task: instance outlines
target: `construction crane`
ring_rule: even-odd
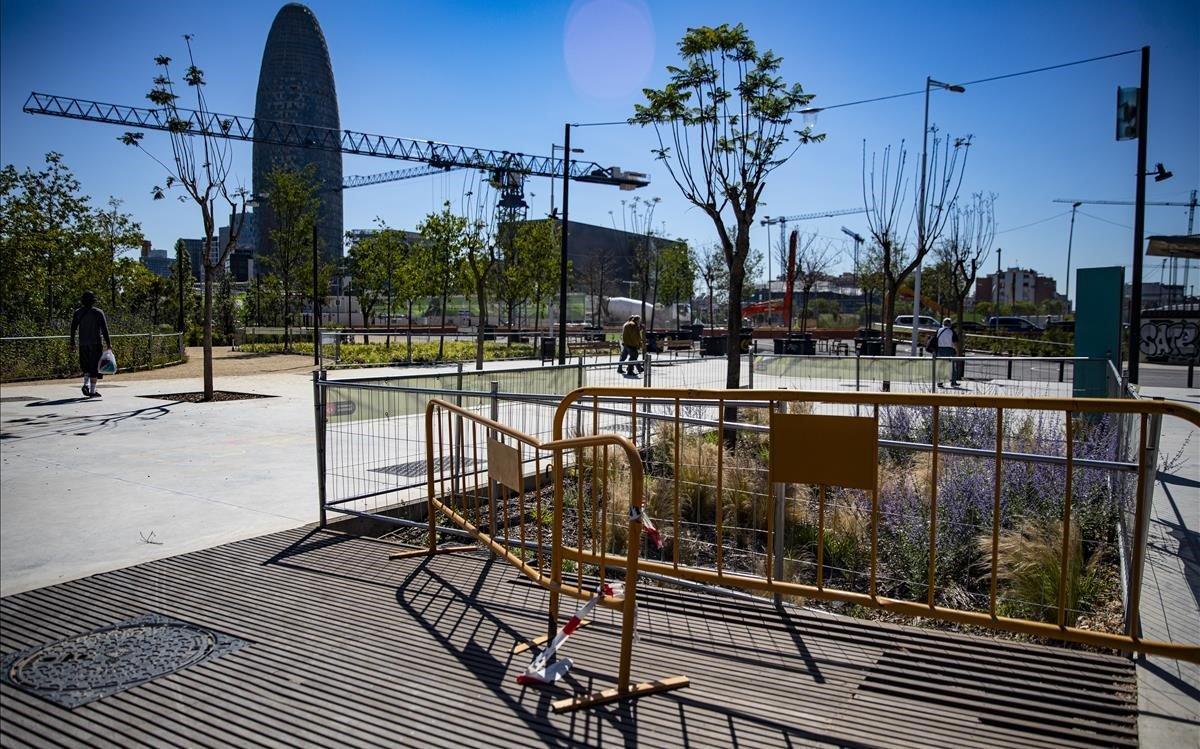
[[[564,179],[564,203],[568,181],[618,186],[622,190],[632,190],[649,185],[647,174],[625,171],[616,166],[605,167],[595,162],[570,159],[569,124],[563,159],[542,156],[367,133],[171,107],[171,111],[123,105],[32,92],[23,106],[24,112],[143,129],[203,135],[233,140],[417,162],[436,169],[468,168],[489,173],[488,181],[499,193],[497,209],[512,217],[528,207],[524,200],[524,181],[529,175]],[[566,277],[568,226],[564,213],[561,253],[559,361],[566,363]],[[319,313],[314,314],[314,344],[319,338]]]
[[[462,167],[438,167],[427,165],[366,175],[348,175],[343,180],[342,189],[348,189],[439,174],[447,173]]]
[[[170,131],[182,128],[188,132],[233,140],[417,162],[439,170],[466,168],[491,172],[493,181],[500,186],[501,204],[522,202],[524,177],[537,176],[554,178],[563,176],[564,164],[561,158],[527,155],[522,153],[343,130],[180,108],[168,114],[165,110],[131,106],[32,92],[23,107],[23,112],[151,130]],[[650,184],[646,174],[625,171],[616,166],[604,167],[595,162],[570,159],[567,177],[573,181],[617,186],[623,190],[633,190]],[[387,180],[379,179],[360,183],[371,184]]]
[[[1188,208],[1188,217],[1187,234],[1192,236],[1194,228],[1194,219],[1198,202],[1198,190],[1192,190],[1188,202],[1162,201],[1146,201],[1143,205],[1150,206],[1183,207]],[[1072,204],[1072,211],[1080,205],[1084,204],[1093,205],[1135,205],[1135,201],[1093,200],[1063,199],[1055,199],[1051,202]],[[1172,258],[1170,273],[1170,284],[1175,286],[1178,267],[1177,262],[1179,258]],[[1184,258],[1183,283],[1185,294],[1189,272],[1189,262]],[[1067,282],[1069,287],[1069,268]]]
[[[779,224],[781,246],[786,246],[786,228],[788,223],[807,220],[865,213],[865,208],[856,208],[854,209],[840,209],[807,213],[777,217],[765,216],[759,223],[764,226]]]
[[[787,243],[786,233],[787,223],[814,219],[857,214],[866,212],[862,207],[853,209],[839,209],[776,217],[765,216],[759,223],[764,226],[779,224],[780,240],[780,246],[785,247]],[[768,273],[768,296],[770,295],[771,271],[771,253],[768,247],[767,255]]]

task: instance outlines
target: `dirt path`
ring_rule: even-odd
[[[213,352],[214,377],[265,374],[287,372],[301,373],[312,370],[314,365],[310,356],[287,354],[263,354],[233,351],[228,347],[214,347]],[[202,374],[203,347],[187,347],[188,362],[150,370],[120,373],[105,377],[103,382],[113,382],[201,378]],[[76,381],[76,377],[3,384],[5,388],[29,385],[54,384]]]

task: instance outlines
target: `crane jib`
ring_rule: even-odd
[[[508,171],[528,176],[563,177],[563,159],[399,137],[364,133],[180,108],[166,110],[115,104],[32,92],[23,107],[24,112],[159,131],[179,130],[235,140],[301,148],[312,148],[349,154],[421,162],[440,169],[467,168]],[[629,190],[649,185],[646,174],[623,171],[616,167],[604,167],[597,163],[571,159],[569,178],[574,181],[613,185]]]

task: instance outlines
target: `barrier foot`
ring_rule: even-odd
[[[553,712],[558,713],[606,704],[626,699],[634,699],[649,695],[687,687],[690,683],[689,678],[685,676],[676,676],[663,679],[635,684],[624,690],[613,688],[587,694],[573,696],[551,702]]]
[[[549,640],[548,635],[542,635],[532,639],[516,643],[510,651],[514,655],[522,653],[534,647],[540,647],[546,644]],[[590,624],[591,620],[585,619],[580,622],[577,629],[584,627]]]
[[[475,545],[462,545],[458,546],[442,546],[433,550],[425,549],[418,549],[410,551],[398,552],[389,555],[389,560],[404,559],[441,554],[474,551],[479,548]]]

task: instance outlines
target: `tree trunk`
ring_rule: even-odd
[[[444,284],[442,291],[440,320],[441,319],[439,338],[439,345],[437,358],[440,362],[444,355],[444,344],[446,321],[447,287]]]
[[[406,357],[408,363],[412,364],[412,316],[413,300],[410,298],[407,305],[407,325],[406,346],[407,350]]]
[[[895,356],[895,343],[893,337],[894,317],[895,289],[885,289],[881,303],[881,317],[882,331],[884,339],[884,355],[889,356]]]
[[[283,290],[281,307],[283,316],[284,336],[284,352],[291,352],[290,325],[290,310],[288,304],[290,281],[288,274],[286,273],[282,277],[283,286]],[[206,290],[208,282],[206,277]]]
[[[729,297],[727,307],[727,365],[726,388],[731,389],[737,389],[740,385],[740,367],[741,363],[740,348],[740,338],[742,299],[742,294],[744,287],[744,268],[731,268],[729,275]]]
[[[214,389],[212,354],[212,302],[213,298],[212,277],[212,270],[206,261],[204,265],[205,269],[204,288],[203,352],[203,401],[212,401]]]
[[[476,370],[482,370],[484,361],[484,341],[486,317],[485,313],[487,304],[486,289],[482,281],[477,282],[477,301],[480,312],[476,338]]]

